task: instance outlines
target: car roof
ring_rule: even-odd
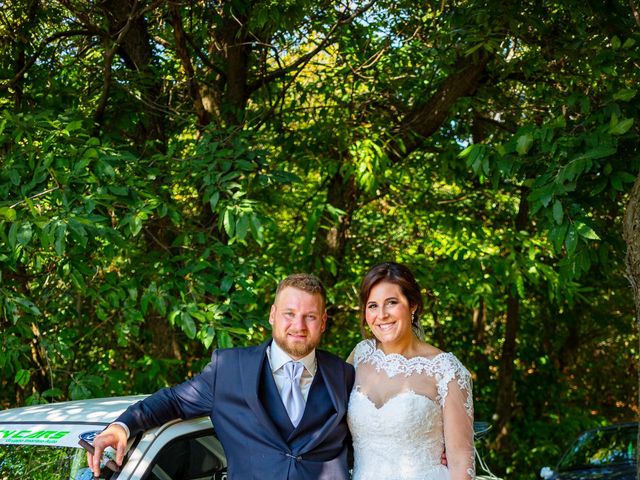
[[[107,424],[112,422],[130,405],[146,397],[145,395],[130,396],[90,399],[45,404],[0,410],[0,424],[5,423],[82,423]]]

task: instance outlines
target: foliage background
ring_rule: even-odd
[[[345,357],[358,340],[357,287],[366,270],[383,259],[408,263],[425,289],[428,308],[423,320],[431,343],[455,353],[474,373],[476,417],[493,423],[492,435],[482,447],[493,472],[511,478],[533,478],[540,466],[552,464],[580,431],[589,427],[638,418],[638,342],[633,299],[625,274],[624,209],[639,171],[638,138],[640,16],[632,0],[387,2],[239,1],[15,0],[0,2],[0,326],[0,405],[5,406],[152,391],[199,371],[213,348],[254,344],[269,336],[267,313],[278,279],[297,270],[317,273],[330,288],[330,328],[323,347]]]

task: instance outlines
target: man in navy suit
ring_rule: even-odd
[[[196,377],[176,386],[163,389],[129,408],[94,440],[95,455],[88,458],[94,474],[98,475],[100,459],[105,448],[110,446],[116,449],[116,463],[121,464],[128,437],[176,418],[186,419],[208,414],[227,455],[229,480],[266,479],[330,479],[335,480],[348,479],[347,452],[349,437],[346,416],[348,398],[354,381],[354,368],[332,354],[317,349],[326,326],[325,291],[319,280],[312,275],[296,274],[288,277],[279,284],[269,317],[273,338],[256,347],[214,350],[211,362]]]

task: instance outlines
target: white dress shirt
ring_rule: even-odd
[[[296,361],[289,356],[274,340],[267,349],[267,356],[278,391],[282,397],[283,388],[287,379],[283,368],[284,364],[290,361]],[[304,368],[302,376],[300,380],[300,386],[303,397],[306,402],[313,379],[317,369],[316,353],[315,355],[315,348],[311,353],[297,361],[303,364]]]

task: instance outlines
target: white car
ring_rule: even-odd
[[[111,423],[129,406],[146,396],[136,396],[81,400],[17,408],[0,411],[0,480],[89,480],[93,478],[86,461],[86,451],[78,444],[81,438],[91,443],[93,437]],[[227,463],[222,446],[216,437],[210,420],[207,416],[186,421],[176,420],[147,431],[130,440],[124,463],[118,473],[103,466],[103,478],[115,480],[225,480]],[[501,480],[487,471],[487,467],[478,455],[478,467],[489,474],[475,476],[479,480]],[[477,422],[475,426],[477,439],[483,436],[491,429],[487,423]],[[115,458],[115,453],[110,451],[105,455]]]
[[[93,478],[86,461],[86,452],[79,444],[81,436],[90,443],[94,436],[112,422],[129,406],[146,396],[131,396],[73,401],[17,408],[0,411],[0,480],[89,480]],[[103,478],[114,480],[226,480],[226,459],[222,446],[216,437],[210,419],[203,417],[187,421],[177,420],[147,431],[130,440],[125,460],[119,473],[103,467]]]

